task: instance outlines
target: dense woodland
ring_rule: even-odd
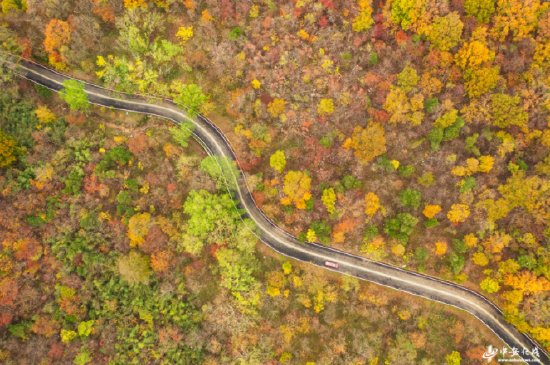
[[[506,319],[550,349],[550,179],[550,5],[539,0],[398,0],[377,2],[342,0],[205,0],[92,0],[2,0],[0,42],[5,52],[20,55],[76,77],[123,92],[168,96],[189,113],[206,115],[225,132],[234,147],[259,207],[279,226],[300,238],[452,281],[485,294],[504,310]],[[216,163],[189,141],[189,128],[170,127],[163,121],[89,107],[78,82],[69,82],[60,97],[16,79],[7,69],[1,69],[0,157],[3,252],[0,257],[2,355],[9,361],[72,361],[77,356],[95,361],[172,363],[171,355],[185,362],[218,362],[361,363],[454,362],[456,349],[464,362],[473,361],[471,339],[483,344],[482,337],[469,335],[436,349],[432,339],[418,347],[410,332],[447,341],[451,326],[435,320],[419,331],[420,318],[433,318],[425,304],[410,307],[407,318],[393,294],[376,288],[389,299],[376,303],[364,284],[314,273],[316,269],[261,257],[251,222],[242,222],[223,186]],[[55,356],[24,360],[22,341],[58,351]],[[206,207],[213,212],[206,225],[201,217]],[[47,351],[31,350],[27,356],[44,355]],[[370,339],[365,333],[377,332],[382,339]],[[341,338],[341,349],[331,342]]]
[[[95,107],[75,117],[57,95],[27,82],[5,78],[1,95],[3,138],[7,146],[18,146],[17,159],[0,176],[1,192],[0,319],[0,360],[2,364],[45,364],[338,364],[441,364],[446,360],[479,363],[487,345],[504,346],[481,322],[461,311],[336,274],[306,264],[290,261],[272,252],[254,237],[254,223],[243,220],[212,166],[213,161],[189,135],[187,128],[167,125],[165,120]]]

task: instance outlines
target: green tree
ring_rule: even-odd
[[[216,254],[223,276],[221,285],[232,291],[248,291],[255,282],[253,275],[255,267],[249,264],[256,258],[251,254],[246,254],[235,249],[226,248],[222,248],[217,250]]]
[[[243,34],[243,32],[241,28],[240,27],[236,27],[232,29],[229,34],[228,37],[230,40],[236,40],[240,38]]]
[[[397,218],[389,219],[384,222],[385,226],[384,228],[384,232],[392,237],[400,240],[405,245],[408,241],[408,237],[412,232],[414,228],[418,222],[418,219],[413,216],[409,213],[402,213],[398,214]]]
[[[523,256],[519,256],[517,261],[521,267],[526,268],[530,270],[532,270],[537,266],[537,262],[533,257],[526,255],[521,255]]]
[[[194,84],[182,84],[177,88],[178,94],[175,96],[174,101],[181,109],[186,110],[189,117],[193,118],[197,116],[203,104],[207,101],[207,97],[202,92],[202,88]]]
[[[408,188],[409,189],[401,190],[399,193],[399,198],[402,206],[405,207],[409,206],[413,208],[414,209],[418,209],[421,199],[421,195],[420,191],[416,189],[412,189]]]
[[[337,185],[336,190],[342,192],[356,188],[360,188],[362,186],[361,182],[351,175],[347,175],[342,178],[342,179]]]
[[[374,225],[367,225],[364,231],[363,235],[364,241],[367,241],[378,236],[379,232],[377,227]]]
[[[183,147],[188,147],[188,140],[193,133],[195,126],[192,122],[184,122],[179,125],[179,127],[170,127],[169,130],[172,136],[173,140]]]
[[[414,166],[410,165],[400,165],[397,171],[398,171],[399,177],[402,178],[409,178],[415,171],[415,170]]]
[[[85,174],[83,170],[79,166],[75,165],[65,180],[65,188],[63,189],[63,193],[76,195],[80,194],[81,187]]]
[[[89,102],[87,94],[84,90],[85,86],[84,82],[70,79],[63,82],[64,89],[60,90],[60,97],[68,103],[71,110],[81,111],[87,113],[89,110]]]
[[[118,146],[113,148],[106,153],[102,160],[98,163],[96,167],[96,171],[103,172],[112,168],[116,166],[116,164],[124,165],[128,163],[134,157],[133,153],[129,151],[123,146]]]
[[[465,261],[464,257],[453,252],[449,256],[449,262],[451,267],[456,275],[458,275],[464,266]]]
[[[91,333],[93,328],[94,320],[90,320],[88,321],[84,321],[79,324],[78,329],[78,333],[80,337],[88,337]]]
[[[309,229],[315,232],[315,234],[321,242],[325,244],[325,240],[328,244],[328,237],[332,233],[332,229],[331,225],[327,222],[323,220],[317,220],[319,221],[315,221],[310,225]]]
[[[415,251],[414,256],[415,260],[419,261],[417,262],[422,262],[426,261],[429,256],[429,254],[427,250],[423,247],[418,247]]]
[[[201,240],[211,241],[208,234],[217,229],[222,230],[226,227],[222,226],[228,222],[225,218],[230,219],[238,219],[241,213],[235,208],[235,203],[228,194],[223,194],[213,195],[204,190],[199,191],[191,190],[182,210],[191,217],[187,220],[186,232],[191,235],[195,236]],[[225,235],[228,235],[226,231]]]
[[[210,176],[216,183],[216,188],[219,190],[224,190],[228,188],[233,191],[237,191],[237,178],[241,175],[234,161],[227,157],[209,156],[200,163],[200,168]]]
[[[434,97],[435,98],[430,98],[425,101],[425,108],[428,113],[433,113],[436,109],[438,105],[438,98]]]
[[[2,122],[2,130],[8,135],[16,141],[16,145],[20,147],[32,148],[36,144],[33,134],[37,129],[37,127],[40,123],[36,116],[35,110],[35,106],[29,102],[10,99],[0,103],[0,110]]]
[[[453,239],[452,241],[453,249],[457,252],[463,254],[461,253],[465,253],[468,251],[468,247],[464,241],[464,240],[457,239]]]

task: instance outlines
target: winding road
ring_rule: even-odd
[[[313,243],[300,243],[296,238],[277,227],[256,206],[243,174],[231,177],[237,184],[236,196],[239,201],[239,207],[246,210],[244,217],[252,219],[260,231],[259,239],[274,250],[286,256],[347,275],[456,307],[473,315],[486,325],[510,347],[519,349],[519,356],[527,362],[550,365],[549,354],[527,335],[519,332],[515,327],[504,320],[502,311],[484,296],[456,284],[370,260]],[[140,96],[133,96],[109,90],[87,83],[85,89],[91,103],[107,107],[139,113],[154,115],[169,119],[176,123],[191,121],[195,124],[194,136],[209,154],[238,160],[230,144],[221,131],[207,119],[199,115],[196,119],[191,119],[171,101],[164,99],[157,99],[152,102],[147,101],[155,98]],[[30,61],[20,60],[16,68],[14,59],[5,60],[5,65],[11,65],[20,76],[58,92],[63,88],[63,82],[70,78]],[[324,265],[325,261],[338,262],[338,268],[329,268]],[[540,358],[532,353],[533,348],[538,348]],[[522,354],[524,347],[529,353]]]

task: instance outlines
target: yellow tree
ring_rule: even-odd
[[[49,110],[46,105],[43,105],[34,111],[38,119],[42,124],[46,124],[51,123],[56,121],[56,117],[55,117],[54,113]]]
[[[284,112],[285,104],[286,102],[282,98],[280,99],[275,99],[271,102],[268,105],[268,111],[273,117],[277,117],[282,113]]]
[[[180,41],[180,43],[182,46],[186,44],[188,40],[192,38],[193,34],[193,27],[191,26],[189,27],[179,27],[177,34],[176,32],[176,36]]]
[[[326,206],[327,210],[330,214],[334,214],[335,207],[336,195],[333,188],[328,188],[323,191],[322,197],[322,201],[325,206]]]
[[[511,241],[512,237],[505,233],[501,234],[498,231],[489,237],[489,239],[480,244],[485,248],[485,252],[490,253],[497,253],[501,252],[504,247],[508,247],[510,241]]]
[[[434,253],[438,256],[441,256],[445,254],[447,250],[447,243],[443,241],[440,241],[435,243]]]
[[[149,213],[145,212],[146,213],[139,213],[135,214],[130,218],[129,222],[127,235],[130,239],[130,246],[133,247],[141,245],[144,241],[144,236],[149,232],[150,221],[151,217]]]
[[[489,261],[486,255],[482,252],[477,252],[473,254],[473,261],[475,264],[484,267],[482,266],[487,266],[489,263]]]
[[[282,172],[286,164],[286,158],[284,152],[280,150],[277,150],[270,158],[270,166],[272,167],[280,173],[281,172]]]
[[[10,10],[14,9],[13,10],[22,12],[26,12],[28,7],[27,2],[27,0],[2,0],[1,7],[2,5],[2,13],[7,14]]]
[[[411,27],[414,31],[420,22],[421,19],[426,10],[426,0],[393,0],[391,3],[391,17],[392,21],[400,25],[403,30],[407,30]]]
[[[424,113],[420,111],[424,106],[423,104],[424,98],[422,94],[417,94],[409,99],[406,94],[406,92],[403,88],[407,89],[408,87],[412,87],[409,83],[402,86],[404,87],[393,88],[389,93],[383,106],[384,110],[388,112],[390,115],[389,123],[395,124],[398,123],[408,124],[411,126],[415,126],[420,125],[424,116]],[[411,81],[413,80],[403,80],[403,82]]]
[[[362,162],[367,163],[376,157],[386,152],[386,141],[384,129],[380,123],[374,122],[370,122],[364,130],[362,127],[355,127],[351,142],[351,147],[355,150],[354,153]]]
[[[310,186],[311,182],[311,178],[307,175],[302,172],[298,171],[289,171],[285,176],[284,188],[283,190],[286,196],[280,200],[281,204],[285,205],[289,205],[294,204],[296,208],[301,209],[306,209],[306,203],[311,197]]]
[[[415,69],[409,66],[405,66],[401,73],[397,75],[398,81],[398,85],[403,91],[407,92],[412,91],[413,87],[417,85],[419,80],[417,72]]]
[[[478,246],[477,245],[478,239],[472,232],[464,237],[464,241],[466,245],[470,248]]]
[[[457,66],[464,70],[467,69],[477,68],[484,64],[488,62],[492,62],[495,57],[495,52],[491,50],[481,41],[477,40],[473,41],[464,43],[460,50],[459,50],[455,56],[455,62]]]
[[[438,205],[426,205],[423,211],[423,213],[427,218],[431,219],[435,217],[435,215],[441,211],[441,207]]]
[[[476,98],[487,92],[495,87],[498,81],[499,77],[499,69],[497,65],[493,67],[484,67],[477,69],[469,69],[465,71],[464,76],[465,83],[464,85],[468,92],[470,98]]]
[[[443,17],[437,17],[429,29],[428,40],[433,44],[441,51],[448,51],[457,45],[461,37],[463,28],[463,24],[460,20],[460,15],[456,12],[452,12]]]
[[[124,4],[126,8],[132,9],[132,10],[138,7],[148,8],[147,1],[148,0],[124,0]]]
[[[51,19],[46,27],[45,34],[45,38],[43,43],[45,51],[49,54],[49,62],[58,69],[62,69],[66,66],[62,57],[62,51],[70,41],[71,37],[71,31],[69,23],[67,22],[55,19]]]
[[[332,114],[334,111],[334,105],[332,99],[321,99],[320,103],[318,104],[318,108],[317,110],[319,115],[323,116],[327,114]]]
[[[376,213],[380,206],[379,201],[379,197],[374,193],[370,192],[366,194],[365,199],[365,213],[370,216],[372,216]]]
[[[493,17],[494,24],[491,30],[492,37],[502,42],[510,32],[512,32],[514,41],[524,37],[528,37],[530,33],[534,30],[537,25],[538,17],[542,14],[547,11],[549,5],[545,2],[541,4],[541,0],[497,0],[497,12]]]
[[[358,7],[359,14],[354,20],[352,26],[353,31],[357,32],[364,31],[368,31],[374,23],[374,21],[372,18],[372,14],[373,10],[368,0],[360,0],[358,4],[359,8]]]
[[[12,137],[7,135],[0,129],[0,168],[9,166],[16,161],[16,157],[20,154],[20,150],[17,146],[15,141]]]
[[[464,222],[466,219],[470,214],[469,206],[464,204],[453,204],[450,211],[447,214],[447,218],[456,225],[457,224],[461,222]]]

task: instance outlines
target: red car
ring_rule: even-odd
[[[325,261],[325,266],[336,268],[338,268],[338,264],[333,262],[327,261]]]

